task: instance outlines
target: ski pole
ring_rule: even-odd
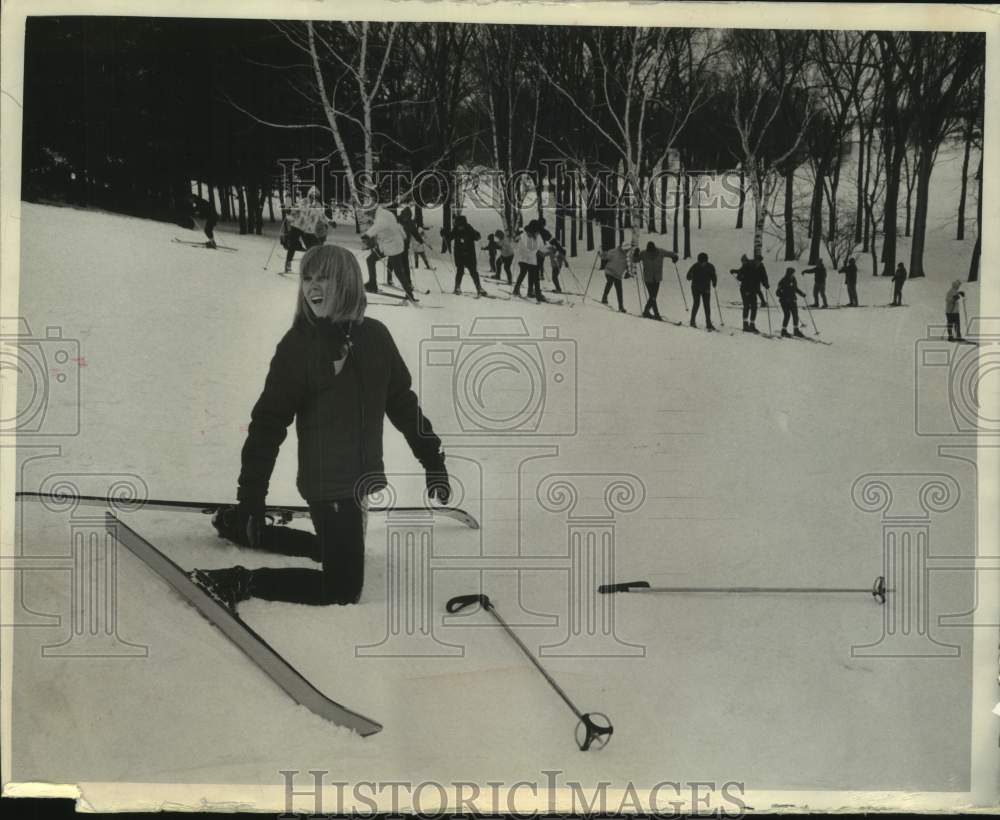
[[[672,258],[672,263],[675,268],[675,272],[682,298],[685,309],[685,313],[687,313],[688,309],[685,295],[683,286],[680,279],[679,270],[677,267],[676,262]]]
[[[725,325],[724,317],[719,299],[717,286],[714,286],[713,289],[716,299],[718,315],[719,315],[720,325],[724,327]]]
[[[605,594],[624,592],[655,593],[721,593],[744,594],[858,594],[863,593],[870,594],[878,604],[885,604],[886,593],[896,591],[886,587],[884,576],[878,576],[870,588],[806,587],[754,587],[750,586],[690,587],[673,586],[661,587],[654,587],[645,581],[638,581],[601,585],[598,589],[598,593]]]
[[[846,280],[846,276],[845,279],[842,279],[840,287],[838,291],[838,295],[836,305],[838,309],[841,304],[841,300],[845,282]]]
[[[286,218],[283,217],[282,223],[279,229],[279,233],[276,237],[270,251],[269,255],[265,264],[262,270],[267,270],[269,266],[275,250],[282,234],[284,232],[286,225]]]
[[[584,289],[582,302],[585,302],[587,297],[594,273],[595,273],[600,255],[600,251],[595,251],[594,261],[591,273],[588,279],[587,287]]]
[[[482,593],[452,597],[446,604],[446,610],[453,614],[472,604],[478,603],[481,607],[490,613],[509,635],[579,720],[576,732],[576,741],[581,751],[588,751],[592,746],[599,749],[605,747],[613,733],[613,727],[607,715],[599,712],[581,713],[564,691],[549,674],[499,614],[488,597]]]
[[[808,314],[812,324],[814,328],[815,335],[820,335],[813,316],[811,309],[808,302],[808,298],[806,298],[805,305]]]

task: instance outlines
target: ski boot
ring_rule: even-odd
[[[805,338],[805,334],[802,333],[798,327],[796,327],[793,331],[793,335],[797,337],[804,338]]]
[[[218,247],[217,246],[214,240],[210,239],[209,240],[205,242],[205,247],[211,249],[215,249]]]
[[[419,302],[415,295],[412,291],[407,292],[405,297],[405,301],[411,302],[415,304]]]
[[[748,322],[744,320],[742,328],[743,332],[750,332],[750,326]]]
[[[252,597],[252,572],[241,565],[230,568],[211,570],[192,570],[189,574],[189,578],[215,600],[235,615],[239,603]]]
[[[368,282],[363,286],[366,292],[375,294],[379,293],[377,282]]]
[[[788,332],[786,328],[782,328],[781,333],[781,337],[784,338],[792,338],[792,335]]]
[[[453,291],[453,295],[462,295],[462,293],[461,289],[457,288],[456,287]]]
[[[749,332],[750,332],[754,334],[758,334],[759,332],[754,323],[750,322],[748,328]]]
[[[715,332],[716,328],[712,324],[708,324],[705,329],[709,332]]]
[[[693,328],[697,329],[697,325],[695,321],[693,320],[692,319],[689,323],[689,326]]]
[[[627,313],[627,310],[623,307],[619,307],[618,311],[621,313]]]
[[[291,264],[286,264],[283,273],[284,274],[290,274],[292,273],[292,269]]]
[[[479,289],[477,292],[477,297],[487,297],[490,295],[487,291],[483,289]]]

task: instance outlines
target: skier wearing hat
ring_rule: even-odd
[[[959,299],[964,298],[964,293],[961,289],[962,285],[962,280],[957,279],[952,282],[951,288],[947,291],[945,301],[945,311],[947,323],[948,341],[964,341],[961,333],[960,318],[958,310]]]
[[[793,318],[794,336],[804,337],[799,328],[799,320],[797,306],[797,295],[806,298],[806,294],[799,289],[794,274],[796,270],[792,267],[788,267],[784,276],[779,282],[776,288],[776,294],[783,312],[783,317],[781,337],[789,337],[793,334],[788,334],[787,327],[789,318]]]
[[[410,278],[409,267],[406,251],[406,237],[404,229],[392,212],[386,208],[380,206],[375,210],[373,223],[361,236],[374,240],[380,251],[387,258],[387,277],[390,282],[393,274],[399,279],[408,300],[416,302]]]
[[[822,299],[822,308],[828,308],[828,304],[825,290],[827,277],[827,271],[821,258],[813,267],[802,269],[802,275],[815,275],[813,293],[813,301],[812,308],[820,308],[820,299]]]
[[[843,268],[839,269],[839,273],[845,274],[845,285],[848,292],[849,302],[849,306],[858,307],[857,284],[857,279],[858,271],[855,259],[851,256]]]
[[[455,274],[454,294],[461,295],[461,283],[467,269],[476,287],[477,296],[488,295],[481,285],[477,267],[477,244],[480,239],[480,234],[468,222],[464,215],[458,215],[454,218],[452,228],[448,235],[453,251]]]
[[[692,302],[692,308],[690,320],[690,327],[697,327],[696,320],[699,304],[703,305],[706,321],[706,330],[711,331],[715,330],[712,322],[710,297],[712,288],[717,287],[717,278],[714,266],[709,262],[707,253],[701,252],[697,258],[697,262],[690,268],[686,278],[691,282]]]
[[[204,220],[203,231],[207,239],[205,246],[212,249],[217,247],[214,238],[214,228],[218,221],[218,215],[213,205],[208,200],[193,194],[189,197],[189,203],[191,208],[191,212],[194,217],[199,217]]]
[[[311,186],[304,202],[285,209],[286,228],[281,241],[286,250],[285,273],[290,273],[293,259],[297,250],[306,250],[324,242],[328,226],[319,190],[316,186]]]

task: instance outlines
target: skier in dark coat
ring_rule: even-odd
[[[827,271],[821,258],[813,267],[802,269],[802,275],[815,275],[813,294],[813,302],[812,307],[816,308],[820,307],[820,299],[822,299],[822,308],[828,308],[828,304],[825,290],[827,277]]]
[[[696,320],[700,302],[704,307],[706,322],[706,330],[711,331],[715,330],[712,323],[710,301],[711,289],[717,287],[717,278],[715,268],[708,260],[708,255],[703,252],[698,254],[698,261],[689,269],[686,279],[691,282],[691,289],[693,301],[690,322],[691,327],[697,327]]]
[[[742,263],[740,268],[729,271],[735,275],[740,284],[740,288],[743,305],[743,331],[757,333],[758,331],[755,326],[758,296],[762,287],[769,288],[764,267],[755,260],[749,260],[745,255],[741,257]]]
[[[792,334],[788,334],[787,327],[789,318],[793,318],[794,336],[805,336],[799,329],[799,320],[797,306],[797,295],[806,298],[806,294],[799,289],[794,274],[796,269],[788,267],[784,276],[779,282],[776,289],[776,294],[783,312],[783,318],[781,336],[789,338]]]
[[[205,246],[214,249],[217,247],[214,238],[214,228],[218,221],[218,215],[213,205],[207,200],[196,195],[192,194],[189,200],[192,216],[201,218],[204,222],[203,227],[203,231],[207,239]]]
[[[636,259],[641,263],[643,280],[649,296],[641,314],[643,318],[648,318],[658,320],[662,319],[657,303],[658,293],[662,283],[663,275],[663,259],[669,258],[676,263],[678,255],[670,251],[658,248],[653,241],[648,241],[644,251]]]
[[[848,259],[846,265],[837,272],[845,274],[845,285],[847,289],[849,298],[849,306],[858,307],[857,282],[858,269],[854,257]]]
[[[479,296],[487,295],[486,291],[482,288],[477,269],[477,244],[480,239],[480,234],[467,221],[465,215],[459,215],[454,218],[452,229],[448,233],[448,239],[453,248],[455,269],[455,277],[454,294],[461,295],[461,283],[467,268]]]
[[[902,295],[903,287],[907,279],[907,272],[902,262],[898,263],[893,276],[893,282],[894,288],[893,293],[892,306],[902,306]]]
[[[387,487],[382,455],[384,417],[401,432],[426,473],[427,495],[447,505],[451,490],[440,441],[421,412],[408,369],[387,327],[365,316],[366,298],[361,286],[361,271],[352,252],[329,244],[309,250],[302,259],[296,313],[292,326],[278,344],[261,394],[254,407],[242,453],[236,506],[221,509],[212,520],[220,535],[246,548],[313,558],[323,569],[283,568],[194,570],[192,578],[215,597],[232,608],[249,597],[314,605],[357,603],[363,587],[367,495]],[[308,504],[316,535],[285,527],[265,525],[265,501],[280,445],[294,419],[298,438],[298,490]]]

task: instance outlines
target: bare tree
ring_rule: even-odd
[[[731,32],[729,39],[729,78],[733,91],[732,120],[739,134],[742,155],[740,164],[746,171],[755,200],[754,253],[761,254],[767,203],[774,189],[781,169],[800,148],[813,110],[810,104],[804,105],[802,119],[790,132],[780,128],[779,116],[788,100],[799,90],[808,58],[810,32],[740,30]]]

